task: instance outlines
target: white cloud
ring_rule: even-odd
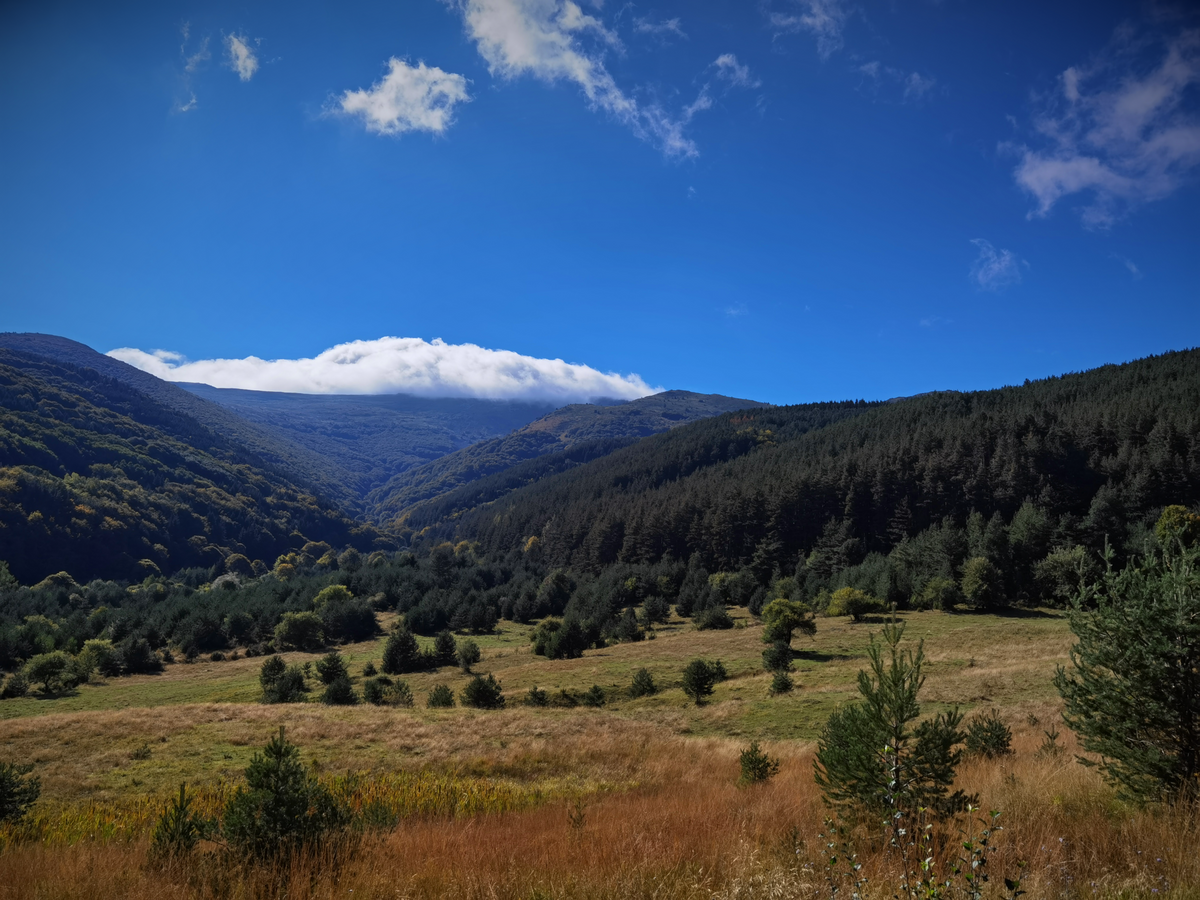
[[[979,238],[970,242],[979,249],[979,255],[971,266],[969,277],[981,289],[996,292],[1021,282],[1021,264],[1017,257],[1009,250],[996,248],[987,240]]]
[[[250,81],[259,66],[258,59],[247,38],[243,35],[230,35],[226,37],[227,61],[230,68],[237,73],[240,79],[244,82]]]
[[[346,91],[339,101],[340,112],[361,118],[368,131],[391,135],[417,130],[441,134],[452,124],[454,105],[471,100],[467,92],[467,80],[462,76],[420,63],[414,67],[401,59],[391,58],[388,73],[368,90]]]
[[[618,86],[603,62],[605,51],[622,47],[619,38],[596,18],[585,13],[574,0],[444,0],[461,14],[467,31],[494,76],[511,80],[528,74],[550,83],[566,81],[576,84],[592,106],[602,110],[671,157],[693,157],[699,155],[695,143],[683,133],[692,115],[712,104],[702,97],[676,117],[655,103],[640,103]]]
[[[754,88],[761,86],[761,81],[752,76],[748,67],[739,63],[735,55],[731,53],[726,53],[718,57],[713,64],[716,68],[718,76],[726,79],[735,87]]]
[[[816,38],[818,53],[822,59],[827,59],[843,47],[843,32],[850,13],[849,5],[843,0],[792,0],[788,12],[769,11],[768,15],[770,23],[777,34],[807,32]]]
[[[1124,256],[1114,253],[1113,257],[1123,265],[1135,280],[1142,278],[1142,273],[1139,267],[1130,259]]]
[[[902,91],[902,101],[907,102],[920,103],[933,91],[937,83],[933,76],[927,76],[915,71],[907,73],[900,69],[885,65],[878,61],[872,61],[858,66],[857,70],[870,79],[873,92],[878,92],[881,82],[888,81],[894,82]]]
[[[647,18],[634,18],[634,33],[643,34],[664,38],[672,35],[681,39],[687,39],[687,34],[683,31],[680,18],[676,17],[671,19],[658,22],[654,22]]]
[[[1178,189],[1200,161],[1200,116],[1196,116],[1195,89],[1200,83],[1200,31],[1186,31],[1168,40],[1152,66],[1138,68],[1144,42],[1137,42],[1129,30],[1121,30],[1110,48],[1090,66],[1069,68],[1061,75],[1058,93],[1049,99],[1034,123],[1041,147],[1017,147],[1021,160],[1013,173],[1018,184],[1034,197],[1037,206],[1030,216],[1046,216],[1059,201],[1074,194],[1085,194],[1091,199],[1080,212],[1087,227],[1108,228],[1130,207],[1166,197]]]
[[[636,374],[603,373],[588,366],[526,356],[510,351],[488,349],[472,344],[452,345],[436,339],[386,337],[337,345],[312,358],[268,360],[257,358],[186,361],[179,353],[122,348],[113,350],[107,354],[168,381],[205,383],[217,387],[315,394],[341,393],[354,394],[404,393],[430,397],[471,397],[492,399],[545,400],[566,403],[601,397],[632,399],[657,392]]]

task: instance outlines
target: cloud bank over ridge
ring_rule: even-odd
[[[474,344],[448,344],[437,338],[431,342],[418,338],[385,337],[374,340],[362,340],[336,345],[311,358],[266,360],[255,357],[189,361],[177,353],[161,350],[150,352],[128,347],[111,350],[108,355],[168,381],[204,383],[215,387],[312,394],[371,394],[404,393],[427,397],[468,397],[481,399],[581,402],[600,397],[634,399],[662,389],[650,387],[638,374],[603,373],[589,366],[527,356],[512,351],[487,349]]]

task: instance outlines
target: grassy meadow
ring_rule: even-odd
[[[548,897],[830,897],[823,806],[811,775],[815,739],[830,710],[856,696],[855,681],[876,623],[821,618],[815,639],[798,637],[794,692],[771,698],[761,664],[761,629],[745,610],[734,610],[735,629],[700,632],[681,619],[657,628],[654,639],[587,652],[582,659],[551,661],[531,654],[528,627],[503,621],[495,634],[477,637],[483,659],[473,670],[496,675],[509,702],[506,710],[425,709],[425,694],[438,683],[459,691],[469,678],[455,668],[405,676],[417,702],[413,709],[257,704],[259,658],[172,664],[162,675],[101,680],[56,698],[29,697],[0,701],[0,757],[34,762],[44,791],[26,822],[0,833],[0,897],[136,897],[310,896],[534,898]],[[1060,709],[1050,678],[1072,642],[1065,618],[1051,611],[995,615],[924,612],[905,615],[907,641],[924,640],[928,660],[923,712],[997,708],[1014,732],[1014,754],[997,760],[969,759],[959,768],[959,783],[1003,816],[991,859],[993,896],[1002,896],[1003,875],[1023,874],[1028,897],[1191,897],[1200,895],[1200,863],[1192,851],[1198,823],[1182,811],[1140,811],[1118,801],[1094,770],[1076,763],[1074,737],[1060,725],[1062,753],[1040,751]],[[218,809],[254,753],[281,724],[324,780],[351,804],[382,803],[395,820],[362,834],[353,855],[295,859],[284,869],[229,867],[214,853],[164,870],[148,862],[149,832],[167,797],[186,780],[203,808]],[[680,672],[693,657],[722,660],[730,676],[703,707],[689,702],[679,686]],[[889,896],[896,860],[859,834],[864,897]],[[754,738],[782,762],[780,774],[762,786],[738,787],[738,754]],[[530,708],[520,702],[530,688],[581,693],[596,684],[609,695],[605,708]],[[357,685],[364,664],[381,658],[382,640],[341,648]],[[625,694],[635,670],[650,670],[661,692],[634,701]],[[315,661],[320,654],[290,653],[289,662]]]

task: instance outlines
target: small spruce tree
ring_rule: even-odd
[[[961,759],[964,735],[960,729],[962,716],[956,709],[920,722],[919,692],[923,683],[924,653],[919,643],[916,652],[900,650],[904,625],[891,623],[883,627],[882,642],[873,637],[868,650],[871,672],[861,671],[857,679],[861,701],[840,708],[831,715],[821,735],[814,765],[815,779],[829,804],[848,813],[866,812],[884,817],[899,812],[914,814],[925,808],[937,816],[954,814],[975,801],[960,790],[951,792],[956,768]]]
[[[384,647],[382,662],[382,669],[384,673],[391,675],[416,672],[424,668],[424,659],[414,635],[405,623],[401,623],[389,636]]]

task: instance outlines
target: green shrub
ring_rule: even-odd
[[[340,654],[336,651],[332,651],[316,662],[315,667],[321,682],[326,685],[330,685],[334,682],[343,679],[348,679],[349,672]]]
[[[42,693],[47,695],[74,686],[75,682],[75,672],[72,656],[60,650],[34,655],[24,666],[24,675],[30,682],[42,684]]]
[[[226,805],[222,832],[231,848],[252,859],[266,859],[288,855],[299,848],[312,845],[346,826],[350,818],[348,809],[342,804],[301,765],[298,748],[286,740],[282,726],[278,735],[270,740],[264,750],[255,754],[245,772],[246,784],[238,789]]]
[[[1012,732],[1000,717],[998,710],[993,709],[988,712],[974,716],[967,724],[965,746],[969,754],[993,758],[1011,753]]]
[[[734,628],[734,622],[723,605],[714,605],[707,607],[692,618],[696,628],[700,630],[722,630]]]
[[[22,671],[19,670],[11,675],[5,682],[1,691],[0,689],[0,699],[6,699],[25,696],[28,692],[29,688],[29,684],[27,679]]]
[[[761,750],[757,741],[753,741],[748,748],[741,753],[739,758],[741,773],[738,784],[747,785],[765,782],[778,772],[780,765],[779,760],[771,757]]]
[[[182,856],[191,852],[200,840],[209,837],[215,829],[215,823],[192,811],[190,798],[186,796],[186,786],[181,784],[178,798],[172,800],[159,818],[152,833],[151,844],[151,857],[157,859],[167,859]]]
[[[884,612],[884,605],[875,598],[856,588],[844,587],[833,592],[826,610],[826,615],[833,617],[848,615],[855,622],[861,622],[866,615]]]
[[[504,707],[505,701],[501,691],[501,684],[489,673],[487,676],[475,675],[472,679],[464,688],[460,696],[462,704],[469,707],[484,709],[499,709]]]
[[[525,706],[548,706],[550,703],[550,695],[535,685],[529,689],[529,693],[525,694]]]
[[[33,764],[17,764],[10,762],[0,762],[0,822],[18,822],[23,818],[27,810],[40,796],[40,779],[30,774],[33,770]]]
[[[458,648],[453,634],[448,630],[443,630],[436,635],[433,651],[433,660],[435,667],[454,665],[458,657]]]
[[[799,631],[808,636],[813,636],[816,632],[816,624],[810,608],[806,603],[780,598],[772,601],[764,606],[761,612],[764,625],[763,642],[790,645],[795,632]]]
[[[790,675],[785,671],[775,671],[769,688],[769,692],[773,697],[794,690],[794,682]]]
[[[296,649],[310,651],[318,649],[325,644],[324,626],[321,619],[315,612],[285,612],[274,630],[276,646],[282,649]]]
[[[716,683],[723,679],[724,673],[723,665],[718,673],[717,664],[710,663],[702,659],[695,659],[688,664],[684,671],[682,681],[682,687],[686,695],[698,705],[702,704],[706,698],[714,693]]]
[[[401,622],[389,636],[384,647],[382,666],[384,673],[391,675],[416,672],[425,668],[425,661],[415,637],[405,623]]]
[[[372,677],[378,674],[378,670],[373,661],[368,661],[363,668],[363,677]]]
[[[964,597],[973,607],[986,609],[1000,604],[1003,600],[1003,576],[992,562],[985,557],[975,557],[964,563],[960,585]]]
[[[464,640],[458,645],[456,653],[459,665],[463,672],[470,673],[471,667],[480,661],[481,657],[480,649],[475,641],[469,638]]]
[[[267,704],[297,702],[303,699],[307,688],[303,671],[299,666],[287,666],[284,660],[277,655],[265,659],[260,669],[260,682],[263,692],[262,702]]]
[[[657,693],[658,689],[649,671],[645,668],[641,668],[635,674],[633,678],[629,693],[631,697],[639,697],[652,695]]]
[[[597,685],[593,685],[582,697],[582,701],[585,706],[596,708],[603,707],[606,702],[606,696],[604,690]]]
[[[329,683],[321,698],[322,702],[328,705],[356,705],[359,701],[359,697],[354,690],[348,677],[343,675]]]
[[[964,599],[956,582],[948,578],[936,577],[929,580],[918,594],[912,598],[913,609],[924,610],[938,609],[951,612]]]
[[[445,685],[436,685],[429,693],[427,699],[427,708],[449,708],[455,705],[454,697],[453,693],[449,687]]]

